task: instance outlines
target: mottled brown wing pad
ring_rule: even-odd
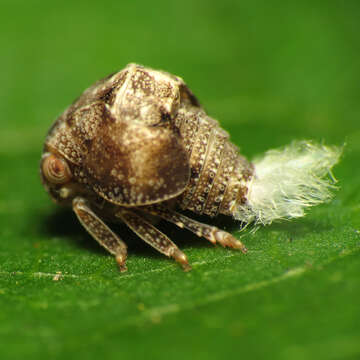
[[[109,128],[99,131],[98,135],[91,144],[91,148],[83,162],[83,169],[90,184],[97,193],[104,198],[114,203],[125,206],[136,206],[160,202],[171,198],[181,193],[187,185],[189,177],[189,167],[187,155],[179,138],[168,129],[155,127],[145,127],[135,123],[122,122],[114,124]]]

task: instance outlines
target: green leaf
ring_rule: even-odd
[[[247,2],[226,1],[170,2],[161,0],[124,2],[63,1],[54,3],[32,0],[25,2],[3,1],[0,19],[2,85],[0,89],[1,128],[0,137],[0,359],[119,359],[217,359],[221,358],[292,359],[355,359],[360,357],[360,256],[360,179],[359,162],[360,154],[359,105],[360,83],[359,18],[360,6],[357,1]],[[330,144],[346,144],[343,159],[334,171],[340,187],[333,202],[309,210],[308,215],[296,221],[277,223],[253,232],[238,232],[239,225],[225,219],[215,220],[218,226],[230,230],[246,244],[249,250],[248,255],[214,246],[186,231],[162,223],[162,228],[188,255],[194,270],[186,274],[172,261],[158,254],[121,225],[116,229],[129,246],[128,273],[120,274],[113,258],[100,248],[80,226],[71,211],[52,204],[40,183],[38,167],[45,133],[58,114],[91,83],[133,61],[178,74],[184,78],[211,115],[218,119],[244,154],[250,158],[270,148],[284,145],[295,139],[313,139]]]

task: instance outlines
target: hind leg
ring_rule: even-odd
[[[197,236],[205,238],[214,244],[218,243],[224,247],[229,247],[240,250],[244,253],[248,252],[246,248],[242,243],[229,233],[219,229],[217,227],[208,225],[189,218],[182,214],[165,207],[161,205],[152,205],[141,208],[141,210],[160,217],[168,221],[173,223],[181,228],[185,228],[196,234]]]

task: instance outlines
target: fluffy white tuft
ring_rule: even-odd
[[[341,148],[324,146],[307,141],[297,141],[284,148],[269,151],[262,157],[254,160],[255,174],[249,184],[247,197],[249,203],[236,207],[235,218],[247,222],[266,225],[277,219],[289,219],[303,216],[306,208],[316,205],[330,199],[332,195],[330,190],[334,188],[335,180],[331,173],[331,169],[339,160],[342,150]]]

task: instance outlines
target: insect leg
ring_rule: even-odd
[[[188,262],[186,255],[165,235],[148,222],[142,217],[131,211],[122,209],[117,212],[115,216],[119,218],[133,231],[142,239],[154,248],[169,257],[173,258],[183,267],[184,271],[188,271],[192,269]]]
[[[91,209],[88,203],[84,198],[80,197],[76,197],[73,201],[73,209],[78,218],[80,222],[92,237],[102,246],[112,254],[116,256],[115,257],[120,269],[122,272],[127,270],[126,263],[127,251],[127,247],[125,243],[102,221]]]
[[[208,225],[197,221],[187,217],[177,212],[165,207],[161,205],[145,206],[141,210],[158,216],[176,225],[181,228],[185,228],[196,234],[197,236],[205,238],[214,244],[218,243],[225,247],[227,246],[232,248],[239,249],[244,253],[248,252],[246,248],[242,243],[229,233],[219,229],[217,227]]]

